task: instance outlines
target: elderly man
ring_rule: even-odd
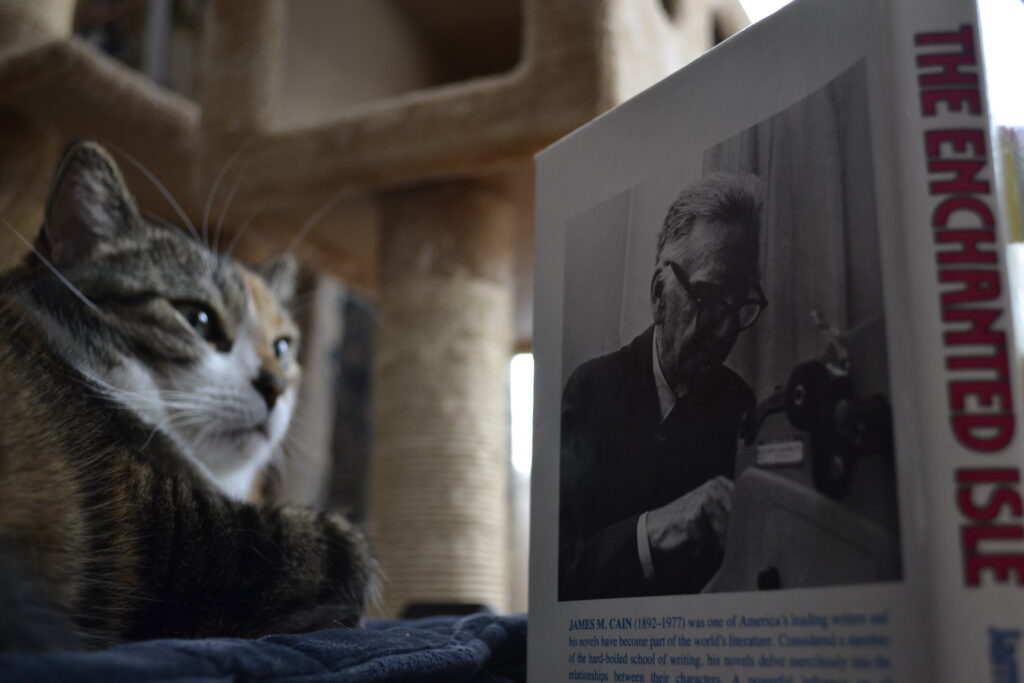
[[[621,350],[583,363],[568,380],[563,395],[561,446],[559,600],[698,592],[719,567],[730,510],[737,435],[742,417],[755,406],[752,391],[740,377],[723,365],[741,331],[752,326],[767,303],[758,283],[760,208],[756,178],[713,174],[686,188],[671,206],[658,237],[656,262],[649,292],[654,324]]]

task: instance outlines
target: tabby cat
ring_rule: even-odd
[[[255,501],[254,493],[288,426],[297,393],[296,326],[278,301],[289,299],[294,277],[264,277],[178,231],[143,220],[113,160],[96,143],[82,142],[70,148],[57,171],[35,251],[21,265],[0,278],[0,577],[8,563],[18,566],[59,609],[79,640],[87,646],[154,637],[251,636],[359,623],[376,584],[375,564],[361,535],[341,516]],[[0,631],[16,631],[19,625],[7,623]]]

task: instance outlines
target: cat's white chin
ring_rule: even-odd
[[[232,430],[207,438],[198,456],[195,450],[184,449],[201,474],[228,496],[240,500],[245,500],[250,496],[256,476],[271,461],[279,439],[274,438],[263,430],[254,428],[249,428],[244,430]]]
[[[270,413],[261,421],[244,425],[224,425],[213,431],[198,431],[193,434],[178,434],[176,440],[183,446],[182,451],[206,479],[227,495],[238,500],[245,500],[251,495],[254,483],[262,469],[270,463],[287,429],[290,416],[290,401]]]
[[[265,453],[261,456],[252,457],[235,470],[214,475],[210,472],[212,481],[220,490],[230,497],[239,500],[246,500],[251,496],[256,478],[261,470],[265,467],[272,457],[273,445],[268,443]]]
[[[268,422],[263,422],[254,426],[248,427],[228,429],[222,432],[215,434],[210,437],[212,441],[226,441],[236,446],[241,445],[251,444],[255,445],[270,441],[277,441],[271,434],[271,428]]]
[[[209,480],[228,495],[237,499],[247,498],[260,471],[270,463],[288,428],[295,399],[293,390],[289,390],[279,399],[275,408],[256,421],[244,423],[225,424],[211,431],[201,429],[191,434],[181,436],[185,446],[184,450],[199,469]],[[258,412],[260,408],[253,407],[250,414]]]

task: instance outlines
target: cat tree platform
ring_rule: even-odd
[[[170,93],[70,37],[72,0],[0,0],[0,16],[8,27],[0,56],[0,112],[41,141],[89,135],[132,153],[172,191],[194,223],[202,224],[210,189],[218,187],[226,236],[246,225],[239,252],[257,257],[284,251],[310,216],[322,212],[295,250],[307,264],[334,274],[375,296],[379,312],[372,501],[374,542],[387,577],[383,611],[394,615],[411,603],[474,603],[505,609],[509,593],[506,371],[514,343],[528,343],[531,300],[532,155],[541,148],[676,69],[747,22],[737,0],[401,0],[344,4],[325,0],[212,0],[206,22],[198,103]],[[37,163],[20,175],[21,194],[0,190],[0,209],[26,218],[18,228],[27,234],[37,226],[47,177]],[[128,173],[143,206],[176,219],[148,181]],[[375,38],[368,40],[358,27],[372,25]],[[10,209],[19,201],[31,210]]]
[[[315,247],[300,253],[319,269],[333,272],[366,291],[375,290],[376,239],[344,239],[344,233],[376,231],[374,210],[361,199],[379,188],[461,178],[477,178],[529,165],[531,154],[710,47],[716,34],[729,35],[746,22],[736,0],[491,0],[486,15],[462,0],[393,0],[372,4],[375,26],[390,23],[403,29],[383,33],[398,45],[384,55],[389,66],[339,63],[315,89],[340,93],[333,100],[281,85],[302,81],[304,30],[317,22],[304,15],[328,14],[324,37],[342,25],[360,25],[360,3],[219,0],[212,3],[200,70],[204,83],[198,103],[168,91],[70,35],[73,0],[0,0],[0,110],[18,115],[33,129],[57,131],[64,137],[94,137],[128,151],[164,183],[196,224],[202,219],[208,191],[229,160],[244,146],[244,173],[225,223],[230,230],[245,221],[257,201],[262,210],[251,226],[252,238],[243,240],[262,255],[261,240],[279,250],[313,210],[341,187],[362,188],[367,192],[338,202],[311,236]],[[176,220],[159,191],[127,169],[141,203]],[[432,73],[401,71],[409,63],[437,64]],[[383,84],[369,94],[359,81]],[[306,53],[324,53],[324,45],[306,46]],[[347,90],[358,90],[357,99],[343,97]],[[358,228],[342,228],[334,217]],[[478,69],[459,62],[483,63]]]
[[[377,187],[480,175],[522,163],[546,145],[692,59],[712,44],[716,21],[727,32],[737,31],[744,19],[733,4],[706,0],[663,2],[659,0],[528,0],[522,3],[492,0],[516,26],[490,26],[487,40],[509,42],[502,34],[521,35],[521,42],[513,48],[518,58],[507,70],[361,102],[293,128],[274,119],[280,65],[287,60],[285,6],[279,3],[230,0],[213,4],[209,64],[234,65],[216,69],[204,89],[202,167],[205,179],[211,179],[244,140],[256,138],[246,153],[253,168],[242,192],[254,195],[320,187],[358,186]],[[456,25],[482,10],[475,4],[435,0],[430,11],[448,15]],[[414,17],[427,11],[423,0],[396,0],[390,5]],[[437,61],[429,47],[407,54],[414,60]],[[238,16],[247,12],[246,31],[239,31]]]

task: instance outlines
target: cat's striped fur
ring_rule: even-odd
[[[361,535],[343,517],[292,507],[252,502],[249,492],[256,486],[288,424],[299,369],[293,357],[297,331],[277,299],[288,294],[288,277],[265,279],[183,233],[143,221],[111,158],[94,143],[81,143],[70,149],[57,173],[36,250],[22,265],[0,279],[0,558],[34,577],[86,645],[162,636],[248,636],[358,623],[375,588],[375,565]]]

